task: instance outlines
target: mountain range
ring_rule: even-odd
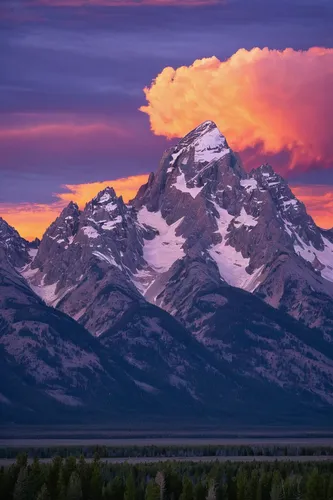
[[[0,345],[1,361],[0,400],[2,421],[29,422],[129,421],[143,418],[159,421],[194,421],[253,424],[329,424],[333,415],[333,231],[321,230],[307,213],[305,206],[293,194],[286,181],[265,164],[248,173],[213,122],[206,121],[164,153],[158,168],[128,205],[110,187],[102,191],[81,210],[72,201],[46,231],[41,241],[28,242],[0,218]]]

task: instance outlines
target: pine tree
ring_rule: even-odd
[[[317,468],[314,468],[308,478],[306,483],[306,487],[305,500],[326,500],[325,497],[324,487],[323,480],[319,473]]]
[[[61,457],[57,456],[52,461],[51,465],[49,466],[46,484],[51,497],[51,500],[57,500],[58,496],[58,488],[59,476],[62,465],[62,461]]]
[[[29,472],[29,496],[33,498],[35,498],[45,482],[45,479],[44,474],[39,461],[38,458],[35,458]]]
[[[215,481],[212,480],[210,483],[207,494],[206,500],[216,500],[216,486]]]
[[[51,498],[49,492],[47,488],[47,486],[44,482],[44,484],[41,488],[37,496],[37,500],[51,500]]]
[[[57,500],[64,500],[66,497],[67,489],[67,485],[65,484],[65,480],[63,472],[63,471],[62,467],[59,472],[57,487]]]
[[[281,475],[279,471],[275,471],[273,475],[270,496],[270,500],[283,500],[283,483]]]
[[[207,491],[201,481],[200,481],[195,485],[194,492],[194,500],[205,500],[206,498]]]
[[[282,484],[280,481],[279,483],[275,482],[272,485],[270,496],[270,500],[283,500]]]
[[[102,491],[102,496],[103,500],[113,500],[112,489],[112,484],[113,483],[109,482],[107,484],[103,486]]]
[[[71,456],[67,457],[63,465],[63,472],[64,480],[66,487],[68,486],[70,477],[73,472],[76,471],[76,459],[74,456]]]
[[[132,473],[131,472],[128,476],[126,483],[124,496],[124,500],[136,500],[136,490],[134,477]]]
[[[160,489],[158,485],[157,485],[155,481],[152,480],[148,482],[146,489],[145,496],[145,500],[159,500],[160,498]]]
[[[82,498],[82,490],[81,483],[79,475],[75,472],[72,472],[71,477],[70,475],[69,483],[67,489],[67,497],[66,495],[67,500],[81,500]]]
[[[193,485],[191,480],[186,476],[185,476],[183,481],[183,485],[182,492],[180,498],[180,500],[193,500]]]
[[[28,472],[27,467],[22,467],[18,475],[15,485],[13,495],[13,500],[27,500],[28,498]]]
[[[238,471],[237,474],[236,478],[237,494],[237,500],[245,500],[246,490],[248,482],[248,477],[246,471],[242,466]]]
[[[91,500],[100,500],[102,496],[102,488],[103,484],[99,465],[94,463],[93,467],[90,482],[90,496]]]
[[[27,453],[19,453],[17,456],[16,460],[16,464],[19,469],[21,469],[25,467],[27,467],[28,461],[28,457]]]
[[[159,471],[156,475],[155,481],[159,488],[160,498],[160,500],[162,500],[164,499],[165,487],[165,477],[164,473]]]
[[[329,478],[327,492],[327,500],[333,500],[333,475],[331,474]]]

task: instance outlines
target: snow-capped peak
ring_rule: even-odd
[[[118,198],[113,187],[106,187],[105,189],[101,191],[96,195],[92,201],[101,205],[105,205],[111,201],[116,201],[119,199]]]
[[[173,166],[178,158],[182,155],[182,164],[188,162],[184,153],[191,153],[194,149],[194,163],[209,163],[214,160],[216,161],[222,158],[231,151],[230,150],[225,137],[221,133],[214,122],[210,121],[206,121],[193,130],[182,139],[176,147],[172,155],[170,165]]]

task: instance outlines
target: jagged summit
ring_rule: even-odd
[[[94,197],[92,201],[95,202],[102,204],[106,204],[112,200],[118,200],[118,197],[113,187],[108,186],[102,190]]]
[[[131,205],[126,205],[111,186],[101,190],[81,212],[75,204],[69,204],[45,233],[33,263],[25,267],[23,274],[33,290],[48,304],[69,315],[97,337],[101,347],[119,355],[122,368],[140,390],[176,405],[185,401],[203,402],[206,414],[212,414],[211,400],[219,409],[226,408],[225,396],[234,385],[244,388],[242,395],[234,393],[227,407],[234,411],[235,400],[239,406],[236,415],[250,407],[242,396],[254,394],[253,401],[263,400],[262,394],[272,395],[272,400],[281,401],[277,408],[286,407],[286,396],[298,404],[333,406],[332,338],[333,334],[333,236],[319,229],[289,188],[288,183],[266,163],[247,174],[214,122],[206,121],[194,129],[164,154],[157,170],[141,188]],[[228,381],[227,386],[210,377],[211,370]],[[210,395],[211,386],[218,392]],[[274,413],[264,400],[263,405]]]
[[[1,217],[0,218],[0,246],[3,250],[3,254],[9,261],[14,267],[21,267],[27,263],[30,259],[29,254],[29,242],[22,238],[16,230]]]
[[[206,121],[187,134],[178,144],[173,151],[170,165],[173,165],[180,156],[183,164],[185,164],[191,158],[196,163],[209,163],[212,161],[221,159],[230,152],[228,144],[225,137],[221,133],[214,122],[210,121]]]
[[[80,213],[79,207],[78,206],[76,202],[70,201],[66,207],[64,208],[60,214],[59,218],[63,218],[70,217],[74,215],[79,215]]]

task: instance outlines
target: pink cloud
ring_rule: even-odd
[[[325,48],[312,48],[306,51],[298,51],[287,49],[282,51],[256,48],[249,51],[241,49],[226,61],[221,61],[215,57],[197,60],[190,66],[175,68],[167,67],[158,75],[149,88],[144,88],[147,104],[140,109],[149,116],[152,130],[156,135],[163,135],[170,138],[181,137],[201,122],[208,119],[215,121],[234,149],[240,151],[255,147],[262,154],[275,154],[284,151],[289,152],[291,160],[288,168],[294,168],[298,165],[308,166],[321,163],[325,166],[333,166],[333,143],[332,139],[333,121],[333,49]]]

